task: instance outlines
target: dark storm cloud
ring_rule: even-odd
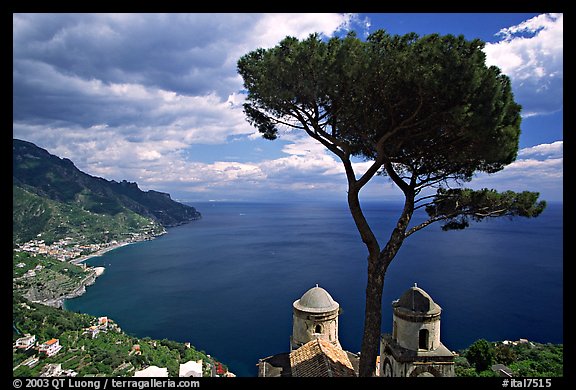
[[[239,37],[240,33],[232,34],[228,33],[250,15],[227,21],[218,16],[207,18],[200,15],[106,15],[82,14],[78,15],[26,14],[14,16],[13,94],[15,121],[27,120],[34,121],[42,120],[71,122],[86,127],[102,122],[114,127],[129,122],[138,126],[138,120],[145,120],[150,124],[150,115],[143,115],[151,110],[152,101],[139,100],[127,102],[123,97],[107,93],[106,86],[117,84],[133,84],[193,96],[215,93],[223,99],[240,87],[239,82],[226,66],[228,49],[234,42],[220,37]],[[166,124],[171,119],[154,117],[156,124]]]
[[[259,47],[271,47],[287,35],[302,38],[315,31],[330,35],[348,22],[350,16],[335,14],[26,14],[14,14],[13,22],[13,135],[37,144],[55,154],[69,158],[86,172],[111,179],[137,180],[144,189],[148,186],[171,192],[177,187],[205,190],[211,187],[236,186],[241,180],[263,180],[266,176],[256,164],[214,162],[209,164],[194,160],[194,156],[184,152],[191,144],[221,144],[234,136],[247,141],[238,145],[238,153],[251,148],[248,136],[256,131],[246,122],[241,106],[243,97],[237,93],[242,87],[242,82],[236,71],[236,62],[240,56]]]
[[[135,83],[190,95],[204,94],[216,90],[222,96],[230,92],[230,71],[223,66],[229,58],[230,49],[244,40],[244,28],[257,16],[244,14],[230,18],[223,14],[210,15],[198,14],[128,14],[116,15],[82,14],[77,15],[61,14],[49,14],[33,15],[15,15],[14,60],[25,58],[52,66],[57,72],[86,79],[96,78],[106,83]]]
[[[313,31],[332,32],[348,19],[344,16],[328,14],[316,15],[198,14],[14,14],[13,19],[13,82],[14,120],[36,123],[45,119],[48,123],[67,122],[85,127],[103,123],[113,127],[123,125],[165,125],[177,122],[183,110],[172,107],[159,113],[157,99],[165,96],[158,92],[169,92],[181,97],[216,96],[223,102],[242,88],[241,80],[236,71],[236,62],[241,55],[262,45],[273,45],[286,34],[305,36]],[[122,93],[122,86],[127,87]]]

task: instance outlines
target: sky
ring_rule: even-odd
[[[303,38],[316,31],[323,37],[342,36],[353,29],[362,38],[381,28],[393,34],[419,33],[462,34],[468,39],[479,38],[485,41],[486,64],[498,66],[511,79],[515,100],[523,106],[520,143],[517,160],[493,175],[478,174],[466,187],[539,192],[546,201],[562,201],[563,187],[563,14],[470,13],[346,14],[159,14],[142,14],[13,14],[13,137],[31,142],[60,157],[70,158],[81,171],[110,180],[137,182],[141,189],[167,192],[178,201],[272,201],[305,200],[334,201],[346,199],[346,179],[340,161],[321,145],[305,135],[293,131],[281,134],[276,141],[264,140],[246,120],[242,110],[243,82],[236,69],[238,58],[252,50],[273,47],[287,35]],[[400,200],[402,194],[385,177],[376,177],[361,192],[361,199]]]

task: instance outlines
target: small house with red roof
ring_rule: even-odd
[[[49,357],[53,356],[59,352],[62,347],[59,343],[59,339],[57,339],[53,338],[40,345],[39,349],[39,353],[43,354],[47,357]]]
[[[106,330],[108,326],[108,318],[105,316],[98,318],[98,327],[102,330]]]
[[[90,335],[93,340],[98,334],[100,332],[100,328],[98,326],[94,326],[94,325],[86,329],[84,333]]]

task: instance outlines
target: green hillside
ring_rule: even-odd
[[[456,376],[467,377],[493,377],[502,376],[493,368],[502,367],[514,377],[562,377],[564,364],[563,344],[544,344],[526,340],[499,342],[491,342],[484,339],[476,340],[469,348],[460,351],[455,360]]]
[[[200,218],[200,214],[195,208],[172,200],[169,194],[153,191],[141,191],[136,183],[111,181],[101,178],[92,176],[78,170],[70,160],[57,157],[29,142],[13,139],[13,243],[18,244],[34,239],[40,234],[43,240],[49,243],[67,236],[90,243],[120,240],[133,233],[141,233],[145,231],[153,235],[161,233],[164,227],[179,225]]]
[[[135,371],[154,365],[168,368],[169,376],[178,377],[179,365],[191,360],[202,360],[204,376],[210,376],[210,367],[217,363],[203,352],[171,340],[156,340],[131,336],[123,332],[120,327],[111,320],[106,330],[100,332],[93,338],[85,331],[88,327],[97,324],[97,319],[89,315],[76,313],[32,303],[15,294],[13,301],[13,342],[26,334],[35,335],[39,344],[56,337],[63,348],[54,356],[40,359],[31,367],[25,364],[34,356],[38,356],[38,352],[33,348],[27,351],[13,349],[13,376],[37,377],[47,364],[61,364],[62,370],[72,370],[80,376],[133,376]]]
[[[40,255],[34,256],[25,252],[13,253],[13,293],[20,295],[32,301],[38,301],[44,303],[49,300],[58,300],[65,296],[70,295],[84,286],[91,280],[95,280],[94,269],[89,267],[85,268],[68,262],[63,262],[47,256]],[[29,275],[33,271],[33,276]]]
[[[163,232],[163,227],[155,220],[145,217],[125,208],[113,214],[101,214],[87,210],[77,203],[64,203],[40,196],[23,188],[13,185],[13,243],[23,243],[40,237],[48,244],[65,237],[71,237],[77,241],[92,243],[108,242],[114,240],[119,241],[125,239],[132,233],[144,233],[152,235],[157,235]]]

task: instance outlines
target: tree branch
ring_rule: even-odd
[[[381,156],[377,156],[373,163],[357,182],[357,183],[360,189],[361,188],[368,183],[371,179],[378,171],[382,166],[384,163],[384,158]]]
[[[498,209],[500,210],[495,210],[487,213],[483,213],[477,212],[466,213],[467,215],[471,215],[483,218],[488,217],[494,217],[499,216],[506,215],[506,213],[507,209]]]
[[[450,216],[445,216],[432,218],[425,221],[415,226],[408,230],[405,234],[405,238],[431,224],[435,222],[447,219],[452,218],[458,215],[459,214],[454,214]]]
[[[401,179],[394,169],[391,162],[386,158],[385,157],[383,165],[386,171],[389,176],[398,187],[402,190],[405,195],[407,195],[410,190],[411,190],[409,185]]]
[[[270,119],[278,124],[280,124],[293,128],[301,130],[304,130],[304,127],[289,123],[276,118],[270,118],[269,116]]]
[[[416,183],[416,187],[422,189],[428,187],[433,187],[437,184],[443,182],[447,182],[448,180],[452,180],[457,181],[463,179],[456,174],[442,176],[429,174],[427,178],[421,180]],[[450,188],[449,185],[448,188]]]
[[[433,194],[435,195],[432,195],[421,197],[415,200],[415,203],[417,203],[426,199],[434,198],[438,196],[438,194]]]
[[[485,213],[481,213],[473,210],[467,211],[456,212],[428,219],[420,224],[413,227],[405,233],[405,237],[407,237],[414,233],[435,222],[446,220],[460,216],[467,216],[465,215],[475,216],[481,218],[491,218],[500,217],[506,215],[508,210],[505,208],[500,209]],[[414,209],[416,210],[424,205],[422,205]],[[486,206],[483,210],[487,209]],[[427,203],[432,204],[433,202]]]
[[[310,123],[316,135],[327,140],[340,148],[339,151],[347,155],[350,154],[349,150],[349,146],[345,143],[332,136],[321,128],[315,119],[305,110],[303,110],[293,104],[294,113],[295,112],[299,119],[303,123]],[[337,154],[334,150],[330,149],[332,151]],[[306,120],[302,115],[306,116]]]
[[[305,130],[308,135],[319,142],[323,145],[329,150],[336,155],[342,160],[348,155],[346,151],[338,148],[340,142],[333,142],[333,137],[330,136],[325,132],[320,129],[318,132],[314,122],[309,123],[314,127],[314,132],[310,127],[301,112],[305,113],[309,119],[313,119],[309,115],[305,110],[300,110],[297,106],[293,106],[294,111],[294,115],[298,121],[303,124],[303,130]]]
[[[417,210],[421,208],[425,207],[434,203],[435,202],[427,202],[429,203],[425,203],[415,207],[414,210]]]
[[[420,111],[423,105],[423,101],[422,90],[421,86],[418,86],[419,103],[418,106],[412,114],[412,115],[401,122],[399,123],[398,128],[402,128],[406,127],[406,124],[410,122],[416,118]]]

